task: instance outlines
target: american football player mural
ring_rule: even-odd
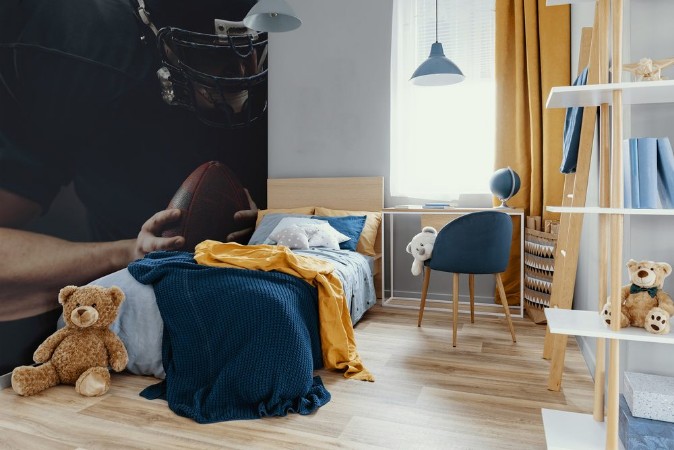
[[[0,375],[31,360],[32,349],[53,330],[58,311],[56,299],[60,286],[85,284],[155,250],[193,250],[194,241],[202,238],[246,242],[253,230],[258,206],[265,207],[267,168],[267,34],[246,28],[241,21],[254,4],[254,0],[11,0],[0,2],[0,340],[4,349],[0,359]],[[77,241],[64,239],[31,227],[34,220],[48,213],[63,187],[72,186],[86,214],[88,235]],[[202,216],[211,217],[207,227],[198,230]],[[199,195],[206,200],[198,209],[191,205]]]

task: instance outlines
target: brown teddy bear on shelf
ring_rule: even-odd
[[[621,291],[621,327],[633,326],[642,327],[653,334],[667,334],[670,330],[669,317],[674,314],[674,303],[669,295],[662,290],[665,278],[671,273],[672,269],[669,263],[648,261],[637,261],[630,259],[627,263],[631,284],[624,286]],[[607,301],[601,313],[602,317],[607,324],[611,323],[611,309],[610,301]]]
[[[58,300],[63,306],[63,316],[66,326],[48,337],[36,350],[33,357],[40,366],[22,366],[14,369],[11,379],[13,389],[20,395],[27,396],[36,394],[50,387],[60,384],[75,385],[75,391],[84,396],[99,396],[105,394],[110,386],[110,374],[107,366],[118,372],[123,370],[128,362],[128,356],[123,342],[108,327],[116,318],[119,308],[125,297],[121,289],[115,286],[108,288],[90,285],[81,287],[67,286],[60,290]]]

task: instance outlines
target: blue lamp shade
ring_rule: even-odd
[[[244,25],[253,30],[264,32],[284,32],[293,30],[299,27],[302,22],[296,15],[288,3],[284,0],[259,0],[251,9],[243,20]]]
[[[422,86],[437,86],[454,84],[463,81],[465,77],[459,68],[451,61],[445,57],[442,45],[439,41],[432,44],[430,55],[427,60],[422,63],[413,74],[410,81],[415,85]]]

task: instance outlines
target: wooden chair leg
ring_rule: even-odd
[[[430,279],[431,270],[428,266],[423,268],[424,274],[424,278],[422,290],[420,307],[419,311],[418,322],[418,327],[420,327],[422,321],[426,300],[429,283]]]
[[[459,274],[455,273],[453,277],[453,347],[456,347],[457,335],[458,316],[459,306]]]
[[[501,298],[501,302],[503,306],[505,314],[510,330],[513,342],[516,342],[516,339],[514,327],[511,318],[508,304],[507,299],[502,281],[500,274],[495,274],[499,293]]]
[[[474,274],[469,274],[469,284],[470,306],[470,315],[471,323],[474,323]]]

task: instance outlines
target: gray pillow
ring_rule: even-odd
[[[266,214],[262,219],[260,223],[256,228],[248,243],[250,245],[256,245],[263,244],[268,239],[270,235],[282,219],[288,217],[307,218],[311,218],[311,215],[276,213],[272,213],[270,214]]]
[[[275,232],[270,237],[279,245],[287,246],[291,249],[309,249],[309,243],[306,231],[296,225],[292,225]]]

